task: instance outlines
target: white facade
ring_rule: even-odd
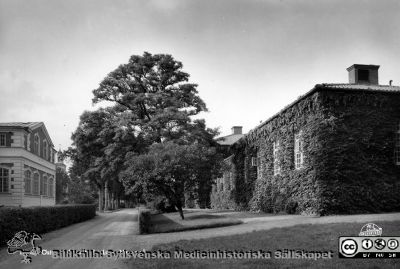
[[[0,146],[0,186],[0,205],[11,206],[34,206],[55,205],[55,179],[54,148],[43,123],[0,123],[0,133],[7,136],[7,144]],[[47,151],[34,151],[31,140],[35,136],[41,136],[40,142],[45,140],[47,145]],[[33,191],[34,181],[34,174],[38,184],[37,192]],[[42,149],[42,142],[39,147]]]

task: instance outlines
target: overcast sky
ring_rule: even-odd
[[[77,126],[81,113],[85,110],[93,110],[91,103],[92,91],[106,75],[120,64],[126,63],[131,55],[145,52],[171,54],[184,65],[184,70],[191,75],[191,82],[198,83],[199,93],[211,111],[203,115],[209,127],[220,127],[223,136],[229,134],[232,125],[242,125],[245,133],[274,114],[318,83],[348,82],[346,68],[355,63],[382,65],[379,70],[380,84],[387,84],[391,78],[396,86],[400,84],[400,1],[311,1],[212,0],[208,1],[172,0],[93,0],[89,1],[79,0],[0,0],[0,122],[23,121],[44,121],[56,147],[64,149],[71,144],[70,136]]]

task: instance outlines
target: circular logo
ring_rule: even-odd
[[[394,250],[399,246],[399,244],[398,240],[394,239],[390,239],[389,241],[388,239],[387,245],[389,249]]]
[[[359,235],[360,236],[378,236],[382,235],[382,228],[377,225],[373,223],[369,223],[365,225],[361,228]]]
[[[367,250],[371,249],[373,245],[373,241],[369,239],[365,239],[363,240],[362,241],[362,248],[366,250]]]
[[[344,255],[349,256],[354,255],[357,251],[358,247],[356,241],[352,239],[347,239],[343,241],[341,245],[341,250]]]
[[[375,248],[379,250],[382,250],[386,245],[386,244],[385,240],[384,240],[380,238],[379,238],[375,240]]]

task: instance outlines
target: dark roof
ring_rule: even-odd
[[[5,123],[0,123],[0,127],[13,127],[24,128],[28,128],[33,129],[39,126],[43,122],[7,122]]]
[[[315,85],[328,89],[343,89],[354,90],[371,91],[392,92],[400,92],[400,87],[398,86],[384,85],[378,85],[358,84],[352,84],[338,83],[334,84],[332,83],[330,84],[321,84]]]
[[[271,121],[286,110],[299,102],[314,93],[319,90],[330,90],[343,91],[343,90],[351,92],[352,91],[372,92],[376,92],[391,93],[400,94],[400,86],[384,85],[376,85],[360,84],[338,83],[324,83],[320,84],[317,84],[310,90],[285,107],[280,111],[271,117],[254,128],[254,129],[250,130],[248,134],[252,133],[255,130],[263,126]]]
[[[221,137],[216,139],[216,142],[221,145],[231,145],[235,143],[237,141],[245,135],[243,134],[232,134],[227,136]]]

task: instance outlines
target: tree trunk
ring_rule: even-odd
[[[104,196],[104,186],[100,186],[99,191],[99,201],[98,199],[99,207],[99,212],[103,212],[104,206],[103,202]]]
[[[184,216],[182,207],[182,203],[179,198],[176,204],[176,206],[180,215],[182,220],[184,220]]]
[[[104,204],[104,210],[108,210],[109,208],[109,200],[108,187],[106,183],[105,190],[104,197],[105,195]]]

